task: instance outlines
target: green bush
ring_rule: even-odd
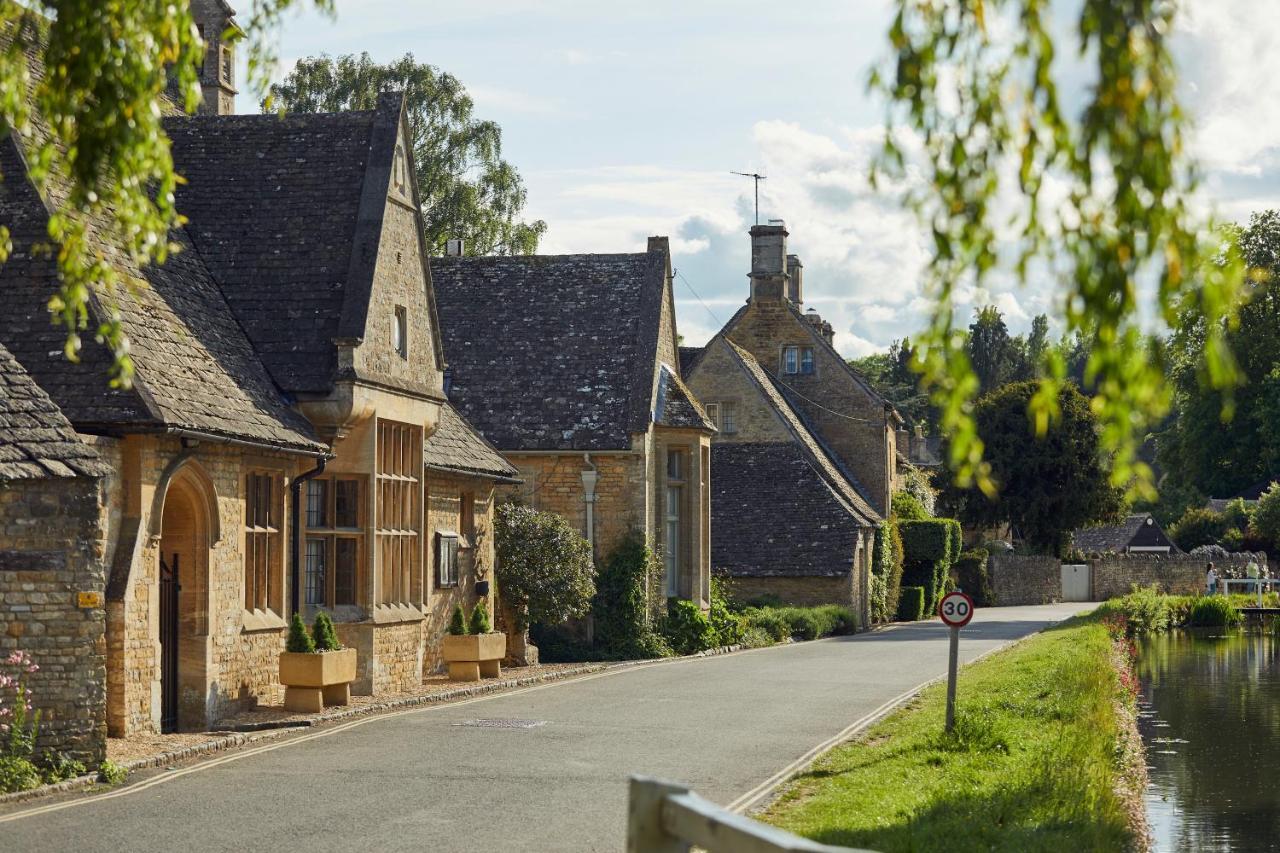
[[[14,756],[0,756],[0,793],[8,793],[32,789],[39,786],[42,780],[39,771],[33,763],[25,758]]]
[[[824,614],[824,620],[827,624],[823,636],[841,636],[856,633],[858,626],[857,616],[852,609],[844,606],[831,604],[821,606],[817,609]]]
[[[328,651],[334,651],[343,648],[337,637],[334,625],[329,615],[322,611],[317,614],[313,623],[312,634],[315,650],[319,652]]]
[[[1113,615],[1122,615],[1127,621],[1128,633],[1136,635],[1161,632],[1180,622],[1185,613],[1185,604],[1180,609],[1177,597],[1162,595],[1155,585],[1146,588],[1134,587],[1127,595],[1107,601],[1097,609],[1096,614],[1103,618]]]
[[[533,623],[556,624],[586,615],[590,610],[595,591],[595,569],[591,546],[562,516],[511,503],[500,503],[495,510],[494,535],[497,561],[496,578],[504,605],[516,621],[515,629],[523,630]]]
[[[1193,599],[1186,620],[1187,624],[1194,627],[1224,627],[1238,625],[1242,620],[1242,615],[1226,596],[1203,596]]]
[[[1173,541],[1184,551],[1190,551],[1194,548],[1206,545],[1219,544],[1227,528],[1227,524],[1222,514],[1202,507],[1193,507],[1186,510],[1180,519],[1171,526],[1168,532]]]
[[[903,544],[897,523],[890,519],[876,529],[873,541],[872,568],[872,590],[871,594],[872,620],[877,623],[891,621],[896,613],[903,575]]]
[[[657,628],[661,614],[660,607],[663,578],[662,565],[645,542],[642,533],[633,530],[617,546],[600,569],[591,608],[593,616],[596,646],[604,657],[615,659],[641,659],[666,656],[670,651]]]
[[[1254,509],[1249,531],[1252,537],[1265,543],[1272,549],[1280,547],[1280,483],[1272,483],[1270,487],[1263,493]]]
[[[315,653],[316,647],[313,639],[307,629],[299,612],[295,612],[291,618],[286,644],[286,651],[292,653]]]
[[[598,661],[607,659],[600,649],[594,648],[585,642],[574,628],[567,624],[549,625],[535,623],[529,627],[530,642],[537,647],[540,661],[544,663],[574,663]]]
[[[70,758],[63,753],[51,750],[45,750],[41,764],[41,769],[45,783],[57,783],[84,774],[86,770],[85,765],[81,762]]]
[[[973,598],[977,606],[992,606],[994,602],[994,594],[992,590],[988,568],[989,553],[984,549],[980,548],[962,552],[954,567],[958,587]]]
[[[952,527],[958,527],[958,522],[951,519],[928,519],[926,520],[901,521],[898,525],[904,547],[904,558],[909,560],[937,562],[949,560],[952,550]]]
[[[676,653],[683,655],[691,654],[717,647],[717,633],[710,620],[694,602],[682,599],[669,599],[667,616],[663,623],[662,634]]]
[[[475,605],[470,616],[469,627],[470,633],[478,635],[490,633],[492,629],[491,622],[484,600],[479,600]]]
[[[918,621],[924,618],[925,608],[925,589],[920,586],[904,586],[901,590],[897,615],[897,621]]]
[[[931,514],[927,510],[919,498],[906,492],[899,491],[892,494],[891,502],[891,513],[899,520],[905,521],[910,520],[924,520],[930,518]]]
[[[765,608],[750,608],[743,613],[748,632],[757,632],[768,638],[772,643],[784,642],[792,636],[791,623],[778,608],[767,607]]]
[[[825,624],[821,615],[813,608],[790,607],[779,611],[787,621],[790,627],[790,632],[793,637],[803,640],[813,640],[823,636]]]
[[[743,641],[745,625],[741,616],[732,610],[732,588],[728,579],[720,576],[712,576],[710,584],[710,607],[708,616],[717,635],[717,646],[727,646],[739,644]]]
[[[1222,514],[1225,525],[1229,529],[1234,528],[1240,531],[1246,531],[1252,523],[1254,514],[1253,507],[1249,506],[1243,498],[1234,498],[1227,503]]]
[[[128,770],[124,767],[110,760],[104,760],[99,767],[99,779],[102,783],[110,785],[116,785],[124,782],[128,775]]]
[[[460,636],[467,635],[469,632],[465,610],[460,603],[454,607],[447,630],[448,634],[454,636]]]

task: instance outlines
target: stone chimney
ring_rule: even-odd
[[[223,0],[190,0],[191,12],[206,46],[206,53],[198,74],[203,97],[203,101],[198,111],[200,115],[226,115],[235,113],[235,54],[233,42],[222,35],[228,30],[240,31],[234,19],[235,11]]]
[[[649,236],[647,243],[647,252],[659,252],[668,255],[670,254],[669,238],[666,236]]]
[[[828,322],[823,320],[816,310],[811,307],[804,314],[805,319],[819,332],[828,345],[834,346],[834,327]]]
[[[803,303],[803,265],[797,255],[789,254],[786,257],[789,280],[786,291],[787,298],[794,304],[798,306]]]
[[[786,239],[788,233],[782,220],[770,220],[769,225],[755,225],[749,231],[752,243],[750,279],[751,283],[751,302],[779,302],[786,296],[788,278],[786,266]]]

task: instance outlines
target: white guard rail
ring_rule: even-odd
[[[817,843],[728,811],[698,796],[682,785],[648,777],[632,776],[630,782],[627,853],[685,853],[695,846],[710,853],[858,853],[851,848],[829,846]]]

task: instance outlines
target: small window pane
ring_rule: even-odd
[[[722,431],[726,433],[732,433],[736,431],[735,406],[733,403],[725,403],[721,409]]]
[[[325,601],[325,577],[327,550],[327,540],[322,538],[308,538],[306,542],[305,587],[305,601],[307,605],[323,605]]]
[[[342,528],[355,528],[359,526],[359,481],[347,479],[335,481],[335,526]]]
[[[323,528],[328,527],[328,480],[311,480],[308,484],[307,507],[307,527]]]
[[[355,583],[358,561],[358,540],[351,538],[338,538],[336,542],[335,555],[335,605],[355,605]]]
[[[798,370],[798,348],[794,347],[784,347],[784,371],[788,374],[795,374]]]
[[[407,310],[401,306],[396,306],[394,313],[392,327],[392,341],[394,349],[402,358],[407,357]]]
[[[683,454],[679,451],[668,451],[667,458],[667,477],[671,480],[679,480],[683,478],[683,464],[682,460]]]
[[[801,366],[800,372],[806,374],[812,374],[814,370],[813,352],[812,348],[804,348],[802,351]]]

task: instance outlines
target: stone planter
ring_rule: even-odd
[[[286,688],[284,706],[286,710],[298,712],[320,712],[325,706],[348,705],[350,701],[350,683],[356,677],[357,657],[355,648],[346,648],[341,650],[313,653],[297,653],[285,652],[280,654],[280,681]]]
[[[501,677],[500,663],[506,653],[506,635],[498,632],[477,635],[444,635],[442,645],[443,657],[448,665],[449,679],[457,681],[478,681],[483,677]]]

